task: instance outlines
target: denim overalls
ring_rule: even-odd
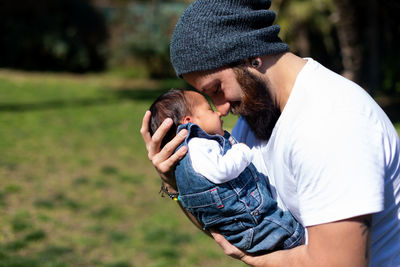
[[[267,178],[258,172],[252,163],[236,178],[221,184],[215,184],[193,170],[189,151],[176,167],[175,173],[179,196],[179,200],[184,208],[191,212],[203,225],[205,229],[214,229],[222,234],[226,239],[239,248],[250,253],[268,252],[273,250],[288,249],[301,244],[304,234],[304,229],[293,217],[289,212],[280,210],[271,195]],[[232,147],[229,139],[234,140],[226,130],[224,137],[217,135],[209,135],[195,124],[189,123],[178,127],[178,131],[184,128],[188,130],[188,136],[181,146],[186,145],[191,138],[196,137],[211,139],[217,141],[223,149],[224,153]]]

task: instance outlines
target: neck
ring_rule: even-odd
[[[274,96],[276,102],[281,111],[282,112],[289,98],[291,92],[295,83],[297,77],[299,73],[306,63],[307,61],[293,54],[293,53],[288,52],[283,54],[271,55],[262,57],[264,69],[263,75],[265,80],[268,84]]]

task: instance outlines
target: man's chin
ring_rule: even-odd
[[[235,110],[230,109],[229,112],[230,113],[234,115],[240,116],[243,114],[239,114],[241,113],[235,111]]]
[[[250,128],[258,139],[263,140],[268,140],[277,121],[281,113],[277,110],[273,111],[265,109],[258,111],[251,110],[250,108],[246,108],[242,105],[237,106],[233,106],[230,110],[231,113],[235,115],[239,115],[243,117],[247,122]]]

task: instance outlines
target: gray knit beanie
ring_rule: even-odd
[[[172,64],[178,76],[191,72],[215,69],[248,58],[279,53],[288,51],[289,47],[278,36],[280,29],[279,25],[272,25],[275,18],[275,13],[269,9],[270,5],[270,0],[197,0],[188,7],[181,16],[175,28],[170,45],[170,55]]]

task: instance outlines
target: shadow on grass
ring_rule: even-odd
[[[57,246],[50,244],[46,246],[42,249],[31,255],[27,255],[21,250],[29,246],[29,243],[34,242],[39,242],[46,238],[46,234],[40,230],[29,234],[22,238],[5,244],[0,244],[0,267],[44,267],[42,266],[51,267],[62,267],[77,266],[75,265],[71,265],[71,258],[73,258],[75,262],[79,262],[76,253],[72,247],[61,246]],[[124,261],[116,261],[118,262],[104,263],[99,262],[98,266],[107,267],[132,267],[131,263]],[[83,264],[78,266],[84,266]]]
[[[145,226],[143,229],[144,239],[144,244],[146,244],[146,248],[145,251],[148,256],[153,259],[158,260],[165,262],[169,262],[171,266],[178,265],[179,259],[183,256],[181,252],[182,248],[189,244],[193,242],[193,238],[188,234],[184,233],[180,233],[177,231],[171,231],[173,230],[166,227],[156,226],[153,222],[152,227]]]
[[[1,262],[0,266],[9,267],[40,267],[44,266],[53,267],[67,267],[69,264],[64,263],[62,257],[67,255],[65,254],[70,254],[74,251],[70,248],[58,247],[48,247],[40,252],[36,255],[32,256],[22,255],[11,253],[4,251],[5,250],[0,251],[0,262]]]
[[[24,103],[0,103],[0,112],[24,112],[46,110],[58,109],[74,107],[83,107],[104,105],[113,104],[123,101],[129,100],[134,101],[152,101],[156,99],[159,95],[166,91],[166,89],[137,89],[133,90],[117,90],[103,91],[105,92],[104,96],[95,98],[76,99],[70,100],[56,100],[40,102]]]
[[[55,267],[68,266],[62,262],[62,258],[69,255],[74,252],[72,248],[55,246],[50,245],[35,254],[30,256],[26,255],[21,255],[20,251],[30,245],[30,243],[35,243],[43,241],[48,237],[45,232],[41,230],[36,230],[26,234],[20,238],[0,245],[0,266],[5,267],[33,267],[48,266]]]
[[[123,101],[129,100],[134,101],[147,101],[151,102],[168,89],[132,89],[124,89],[103,91],[104,96],[95,98],[78,99],[70,100],[57,100],[40,102],[26,103],[0,103],[0,112],[26,112],[38,110],[47,110],[74,107],[83,107],[113,104]],[[394,124],[400,123],[400,97],[395,97],[393,98],[388,98],[378,99],[377,101]]]
[[[125,100],[127,99],[135,101],[141,100],[144,101],[153,101],[159,96],[163,93],[167,91],[169,89],[152,89],[154,90],[146,89],[141,89],[139,90],[116,90],[112,91],[112,92],[117,99],[121,99]]]

